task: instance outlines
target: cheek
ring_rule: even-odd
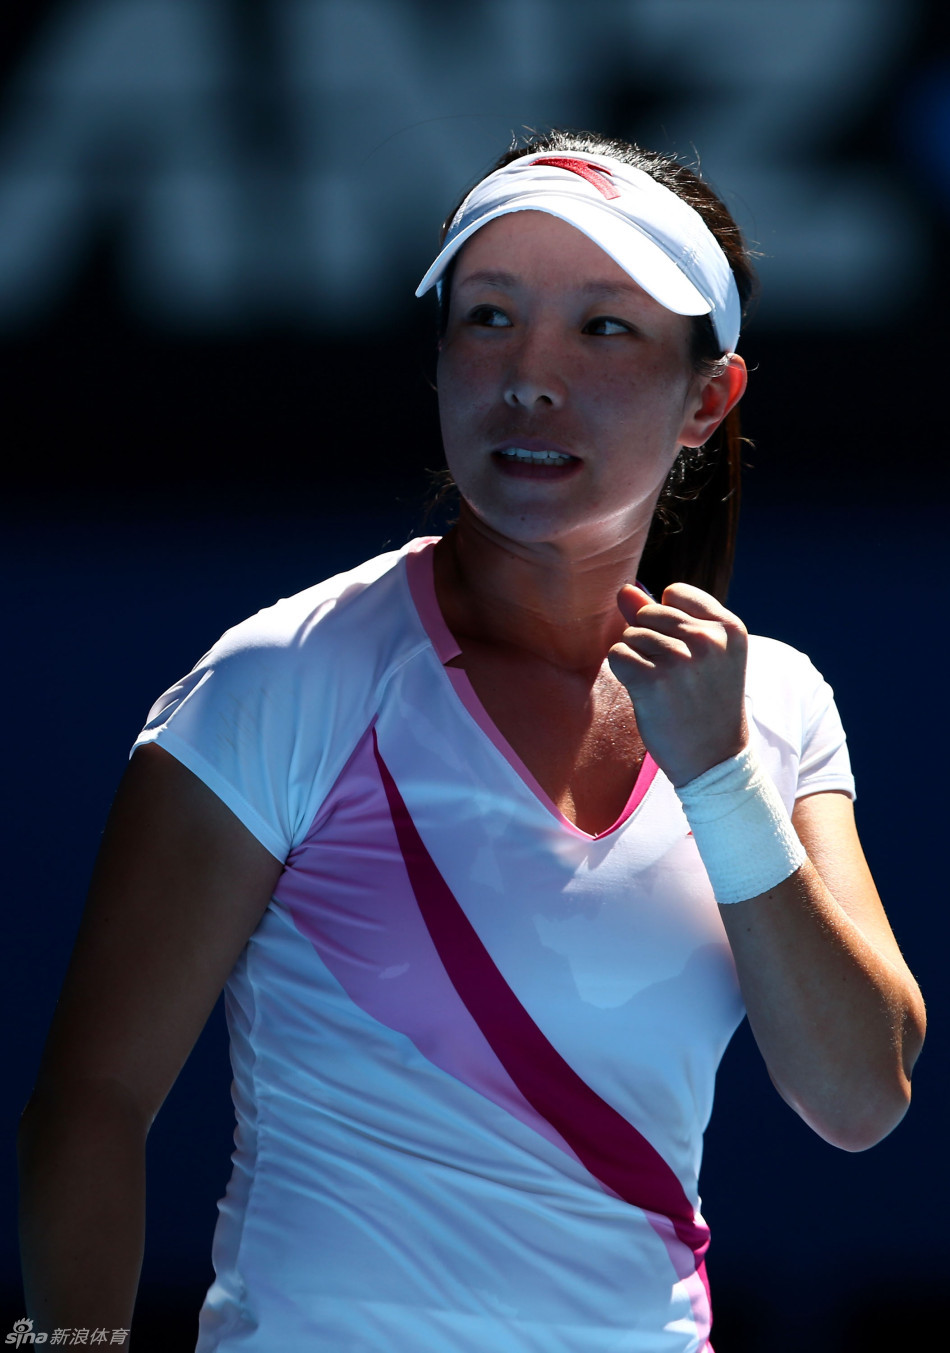
[[[674,443],[682,422],[682,390],[661,379],[659,373],[637,371],[632,374],[624,372],[602,375],[589,381],[585,389],[582,409],[578,400],[578,409],[591,429],[615,443],[636,445],[646,452],[651,448],[661,455]]]
[[[471,427],[473,420],[472,390],[469,379],[463,379],[456,365],[451,358],[440,357],[437,372],[438,412],[444,453],[448,467],[457,480],[460,467],[460,455],[464,450],[467,430]]]
[[[654,369],[638,373],[634,379],[627,382],[617,381],[609,392],[603,392],[604,402],[612,394],[614,408],[628,427],[636,428],[638,435],[661,450],[678,445],[678,437],[683,425],[688,402],[689,382],[679,367],[671,369],[658,363]]]
[[[443,368],[437,374],[438,410],[444,445],[450,450],[456,430],[466,419],[466,412],[461,403],[461,392],[456,390],[453,382]]]
[[[462,433],[473,416],[488,405],[491,399],[491,377],[484,363],[468,355],[463,362],[455,352],[443,345],[437,362],[436,375],[440,421],[444,434],[449,432]]]

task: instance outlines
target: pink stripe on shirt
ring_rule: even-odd
[[[677,1237],[701,1259],[709,1243],[709,1229],[696,1223],[694,1211],[677,1178],[658,1152],[631,1124],[586,1084],[547,1040],[502,977],[426,849],[374,739],[375,753],[407,872],[421,912],[452,983],[509,1075],[528,1101],[570,1145],[578,1158],[599,1181],[635,1207],[670,1218]]]

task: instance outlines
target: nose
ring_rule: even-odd
[[[504,401],[509,407],[533,410],[539,407],[559,408],[564,402],[565,390],[560,376],[553,345],[539,334],[526,335],[516,352],[511,354],[511,365],[507,373],[504,391]]]

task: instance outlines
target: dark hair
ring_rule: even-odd
[[[740,501],[743,440],[738,407],[733,408],[702,448],[682,448],[659,497],[639,571],[639,578],[658,596],[671,581],[689,582],[725,601],[733,566]],[[608,156],[646,172],[694,208],[720,243],[735,277],[744,314],[755,292],[756,279],[751,257],[735,221],[719,197],[697,173],[669,155],[644,149],[627,142],[582,131],[555,130],[530,136],[523,144],[513,146],[485,173],[491,173],[518,158],[538,152],[580,152]],[[691,317],[691,356],[695,370],[704,374],[715,374],[723,356],[709,315]],[[451,263],[444,276],[440,299],[439,332],[445,332],[453,268]],[[455,207],[442,227],[443,240],[457,211]]]

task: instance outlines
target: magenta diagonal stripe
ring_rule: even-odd
[[[587,1085],[544,1036],[500,973],[427,850],[380,752],[374,736],[374,749],[402,856],[417,903],[442,963],[460,997],[515,1084],[534,1109],[551,1123],[594,1177],[633,1206],[670,1218],[677,1236],[700,1259],[708,1245],[709,1231],[696,1223],[692,1207],[675,1173],[637,1129]]]

